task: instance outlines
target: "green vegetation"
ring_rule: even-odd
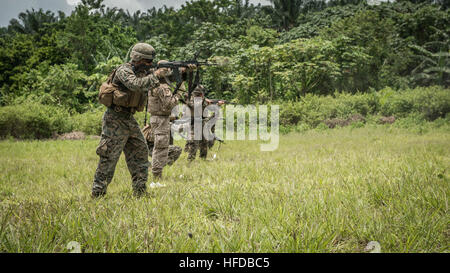
[[[120,160],[106,199],[90,200],[90,189],[98,158],[94,151],[98,141],[0,141],[0,252],[67,252],[66,245],[71,241],[80,242],[83,252],[362,252],[368,242],[374,240],[380,242],[383,252],[448,252],[450,243],[448,231],[449,215],[449,195],[450,134],[448,126],[436,128],[427,122],[428,131],[414,132],[389,125],[360,128],[343,128],[331,131],[312,130],[301,134],[295,133],[282,136],[278,151],[261,153],[257,141],[232,141],[221,147],[216,161],[196,161],[189,166],[185,154],[172,166],[165,169],[165,187],[150,189],[151,197],[137,199],[132,196],[131,181],[123,156]]]
[[[113,67],[126,60],[129,48],[138,41],[146,41],[157,49],[157,59],[191,59],[196,55],[201,59],[212,59],[221,63],[222,67],[208,67],[203,75],[203,82],[208,88],[212,97],[231,99],[241,103],[264,103],[281,100],[296,101],[307,94],[330,95],[336,92],[365,93],[390,87],[396,90],[431,85],[450,86],[450,62],[450,17],[447,1],[400,1],[371,6],[360,0],[330,1],[275,0],[268,6],[254,5],[242,0],[191,0],[177,10],[166,7],[141,11],[131,14],[121,9],[105,7],[102,0],[85,0],[69,15],[33,10],[22,13],[0,32],[0,105],[18,104],[27,99],[63,107],[72,112],[82,113],[98,106],[95,95],[100,84]]]
[[[327,120],[346,119],[355,114],[362,115],[368,122],[382,116],[394,116],[398,119],[414,115],[415,119],[432,121],[438,118],[445,118],[449,110],[450,58],[450,12],[446,1],[400,1],[372,6],[361,0],[318,1],[274,0],[270,6],[255,5],[239,0],[194,0],[187,2],[178,10],[166,7],[131,14],[121,9],[105,7],[102,0],[85,0],[69,15],[39,10],[26,11],[0,31],[0,138],[11,136],[18,138],[45,138],[73,130],[82,131],[88,134],[99,134],[103,108],[97,101],[98,88],[113,68],[127,60],[130,47],[138,41],[146,41],[157,49],[157,59],[190,59],[197,55],[201,59],[212,59],[222,65],[218,67],[207,67],[202,74],[202,81],[209,91],[208,97],[228,99],[243,104],[277,104],[281,106],[281,124],[286,132],[295,127],[304,129],[315,128]],[[42,130],[31,124],[37,120]],[[28,105],[32,105],[30,113],[25,113]],[[17,121],[21,128],[13,129]]]
[[[360,117],[358,121],[369,124],[379,123],[381,118],[385,117],[394,116],[396,121],[409,120],[414,120],[413,125],[439,119],[448,122],[450,107],[450,99],[449,90],[434,85],[433,87],[398,90],[386,88],[378,92],[350,94],[346,93],[336,93],[332,95],[324,96],[309,94],[295,102],[283,101],[275,101],[271,103],[280,105],[280,117],[281,133],[292,131],[304,131],[322,126],[332,120],[338,122],[356,115]],[[0,108],[0,138],[12,137],[21,139],[48,138],[56,135],[73,131],[81,131],[88,135],[100,135],[102,118],[104,107],[92,109],[83,113],[77,113],[70,115],[65,109],[40,103],[28,101],[19,105],[9,106]],[[144,113],[134,115],[142,126],[144,122]]]

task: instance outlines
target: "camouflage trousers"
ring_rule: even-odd
[[[97,169],[95,173],[92,191],[94,196],[106,194],[106,190],[112,179],[115,171],[116,165],[123,150],[125,156],[125,160],[132,177],[132,185],[134,193],[141,193],[146,191],[146,184],[148,177],[148,169],[149,165],[148,158],[148,150],[146,142],[137,123],[132,114],[124,112],[116,112],[112,109],[108,108],[103,117],[102,126],[102,134],[101,139],[96,151],[100,158]]]
[[[215,138],[212,138],[214,139],[208,141],[208,148],[210,149],[214,146],[215,142]],[[215,126],[214,124],[211,128],[211,133],[214,134],[215,132]]]
[[[188,160],[193,161],[196,157],[197,150],[200,150],[200,158],[206,159],[207,155],[209,141],[203,138],[201,139],[203,140],[194,140],[194,130],[191,130],[191,132],[189,138],[186,143],[185,150],[188,154]]]
[[[181,147],[174,145],[169,145],[168,150],[168,156],[167,165],[172,165],[180,156],[182,152],[182,151]],[[149,152],[150,158],[152,155],[154,146],[154,142],[151,142],[147,140],[147,144],[149,148]]]
[[[164,167],[168,162],[169,151],[170,133],[170,120],[169,116],[156,116],[152,115],[150,118],[151,134],[151,138],[154,142],[153,146],[152,159],[152,172],[155,177],[160,177],[162,173]]]
[[[172,165],[180,156],[182,152],[182,151],[181,147],[174,145],[173,144],[173,138],[171,134],[169,135],[169,139],[168,156],[167,165]],[[142,131],[145,138],[147,142],[147,144],[149,151],[149,156],[152,157],[152,152],[153,154],[155,136],[153,133],[151,125],[146,125],[143,129]],[[170,127],[170,122],[169,125]]]

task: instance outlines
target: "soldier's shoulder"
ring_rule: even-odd
[[[116,69],[116,73],[125,72],[133,72],[133,65],[132,67],[131,63],[126,63],[119,65]]]
[[[161,83],[157,88],[157,92],[161,94],[162,95],[167,96],[171,96],[172,92],[172,91],[169,85],[165,83]]]
[[[163,91],[170,90],[170,86],[168,84],[164,83],[160,83],[158,87],[156,88]]]

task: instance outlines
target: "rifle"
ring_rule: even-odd
[[[216,104],[220,102],[218,101],[223,101],[224,103],[224,104],[239,105],[236,103],[224,100],[218,99],[207,99],[209,100],[211,104]]]
[[[219,64],[206,61],[190,60],[192,61],[175,61],[163,62],[159,64],[152,66],[154,68],[168,68],[172,69],[176,82],[177,82],[176,87],[173,93],[176,94],[180,87],[183,81],[182,76],[181,78],[180,68],[184,67],[185,68],[189,67],[189,65],[195,65],[197,68],[195,79],[193,79],[193,73],[194,72],[190,71],[187,76],[188,80],[188,100],[190,99],[192,91],[196,88],[199,83],[200,79],[200,66],[216,66]]]
[[[214,135],[214,139],[220,142],[220,143],[224,143],[225,144],[224,140],[222,139],[221,139],[214,134],[212,135]]]
[[[171,122],[174,124],[178,126],[190,123],[192,122],[192,118],[178,118]],[[216,140],[220,142],[225,144],[224,140],[218,137],[216,134],[212,133],[213,137],[214,135],[214,140]]]

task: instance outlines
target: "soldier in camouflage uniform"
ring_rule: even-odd
[[[103,117],[101,139],[96,151],[100,158],[97,169],[95,173],[92,191],[92,197],[99,197],[106,194],[107,188],[113,177],[117,163],[122,151],[124,152],[127,165],[132,177],[132,185],[134,194],[140,196],[146,192],[146,184],[148,177],[148,149],[144,138],[138,124],[133,116],[136,109],[119,106],[112,104],[106,111]],[[149,88],[158,88],[160,72],[156,71],[150,74],[150,67],[156,51],[149,44],[139,43],[133,47],[131,55],[132,62],[126,63],[117,68],[113,77],[112,82],[120,86],[126,90],[130,90],[134,92],[147,92]]]
[[[182,151],[181,147],[174,145],[174,141],[172,135],[173,134],[170,134],[170,138],[168,150],[168,158],[167,165],[171,165],[178,159],[182,152]],[[149,156],[151,157],[153,152],[154,144],[154,139],[155,135],[152,132],[151,126],[147,125],[143,130],[144,137],[146,138],[149,151]],[[174,117],[170,115],[170,120],[174,119]]]
[[[205,125],[212,117],[208,118],[203,118],[203,110],[211,103],[208,99],[204,97],[204,88],[202,85],[198,85],[193,92],[191,99],[186,103],[189,109],[191,114],[191,128],[189,138],[186,143],[185,150],[188,154],[188,160],[193,161],[196,156],[197,150],[200,150],[200,159],[207,159],[207,153],[209,146],[215,140],[207,140],[203,134],[203,129]],[[197,115],[201,115],[202,119],[202,133],[201,140],[194,140],[195,133],[194,126],[194,120],[195,116],[194,111],[195,109],[194,104],[194,100],[201,98],[201,109],[196,111],[202,111]],[[217,104],[222,106],[223,102],[222,101]]]
[[[168,162],[170,139],[170,117],[172,110],[178,103],[181,96],[181,92],[174,94],[172,92],[172,87],[168,79],[172,75],[172,71],[169,69],[160,69],[162,72],[162,78],[165,80],[161,80],[160,85],[156,88],[151,89],[148,93],[149,100],[148,101],[148,108],[151,115],[150,120],[151,131],[154,144],[152,155],[152,171],[154,179],[161,179],[163,168]],[[184,75],[189,71],[195,69],[196,65],[191,65],[186,69],[182,68],[180,72]]]

